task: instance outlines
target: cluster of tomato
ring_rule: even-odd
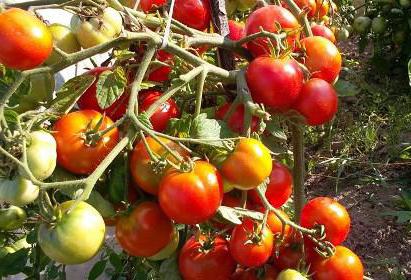
[[[322,197],[313,199],[306,204],[301,213],[301,227],[316,228],[322,224],[325,233],[321,241],[301,235],[288,224],[289,216],[280,209],[289,199],[292,193],[292,177],[287,167],[273,160],[268,149],[257,139],[241,138],[225,157],[214,162],[203,160],[191,161],[192,153],[167,137],[146,137],[137,141],[130,155],[129,166],[133,182],[151,197],[113,218],[118,243],[130,255],[156,260],[166,259],[176,251],[180,243],[178,225],[185,224],[194,234],[185,241],[179,253],[179,269],[184,279],[308,279],[296,270],[308,263],[314,279],[340,279],[355,280],[363,278],[363,267],[358,257],[347,248],[340,245],[347,237],[350,226],[350,218],[345,208],[333,199]],[[332,84],[338,78],[341,68],[341,55],[336,47],[334,33],[324,25],[314,24],[311,29],[315,36],[303,38],[301,25],[284,2],[282,6],[270,5],[256,9],[248,16],[245,25],[230,19],[230,39],[239,40],[263,30],[278,36],[277,40],[262,36],[246,42],[244,46],[254,58],[246,68],[245,77],[253,101],[264,106],[272,114],[299,113],[307,125],[321,125],[331,120],[337,111],[338,98]],[[52,126],[53,135],[43,131],[31,132],[27,149],[27,164],[37,180],[44,180],[52,175],[56,164],[76,175],[90,175],[121,140],[122,132],[113,123],[124,116],[129,102],[127,91],[108,108],[100,108],[96,95],[99,76],[112,69],[100,66],[85,74],[95,76],[96,80],[80,98],[77,103],[79,110],[63,115]],[[74,18],[71,29],[57,25],[48,27],[34,16],[20,9],[10,9],[0,14],[0,42],[13,47],[0,50],[0,62],[8,67],[20,70],[31,69],[45,63],[57,63],[59,58],[57,53],[52,54],[53,43],[68,54],[109,41],[120,34],[122,23],[121,15],[113,8],[107,8],[98,17],[85,20],[80,17]],[[105,225],[101,216],[89,203],[72,201],[63,202],[55,209],[56,217],[52,224],[42,224],[38,231],[38,241],[45,254],[55,261],[66,264],[82,263],[90,259],[98,252],[104,239]],[[204,31],[210,26],[211,10],[209,0],[175,0],[173,17],[189,27]],[[244,207],[264,213],[268,202],[279,211],[267,213],[266,223],[245,217],[240,224],[227,226],[215,217],[220,206]],[[33,202],[39,194],[39,188],[35,186],[31,196],[23,201],[16,198],[27,192],[18,180],[31,183],[22,171],[14,181],[3,180],[0,184],[0,200],[20,206]],[[149,118],[155,132],[164,132],[171,118],[181,117],[175,100],[169,98]],[[329,9],[329,1],[296,2],[312,18],[320,18],[325,22]],[[147,111],[163,94],[157,90],[148,90],[139,94],[139,111]],[[232,131],[239,133],[243,132],[245,107],[241,105],[236,108],[227,121]],[[161,83],[169,79],[171,67],[164,65],[149,72],[147,80]],[[149,13],[166,4],[165,0],[141,0],[138,6],[145,12]],[[255,7],[256,1],[226,1],[231,9],[249,10]],[[327,259],[317,253],[318,242],[336,250]],[[216,118],[223,119],[232,105],[224,104],[216,110]],[[157,59],[172,65],[173,56],[158,50]],[[265,202],[255,190],[268,179]],[[172,164],[157,168],[153,155]],[[26,38],[11,36],[10,31],[19,30]],[[248,193],[248,200],[238,195],[238,189]],[[254,117],[251,129],[257,130],[258,118]],[[177,168],[180,159],[187,163],[184,167]],[[13,59],[13,52],[18,52],[19,60]],[[35,44],[39,49],[26,48]]]

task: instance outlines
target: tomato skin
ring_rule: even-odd
[[[130,169],[134,182],[142,189],[146,192],[154,195],[158,195],[159,187],[160,182],[163,174],[158,174],[154,172],[152,167],[150,163],[151,159],[143,141],[140,141],[135,147],[131,155],[130,162]],[[163,157],[167,155],[167,159],[175,163],[175,158],[168,154],[167,150],[160,145],[157,141],[150,137],[145,137],[148,145],[154,153],[161,157]],[[176,143],[168,139],[164,138],[160,138],[161,141],[170,148],[178,153],[184,157],[188,156],[190,154]]]
[[[94,146],[87,145],[81,136],[87,131],[89,125],[94,128],[103,117],[99,112],[92,110],[83,110],[73,112],[63,116],[53,126],[54,135],[57,145],[57,163],[74,174],[91,174],[99,164],[110,152],[116,145],[119,140],[119,132],[116,127],[104,134]],[[112,125],[113,121],[105,116],[98,131],[106,129]]]
[[[297,269],[299,266],[301,261],[304,257],[303,253],[302,248],[303,245],[299,243],[289,243],[287,244],[286,244],[280,248],[278,257],[275,258],[274,261],[275,266],[280,270],[291,269]]]
[[[159,197],[160,205],[167,216],[179,223],[186,224],[197,224],[205,221],[213,217],[217,209],[221,205],[223,194],[223,184],[221,175],[215,167],[209,163],[204,161],[196,161],[191,172],[184,173],[171,168],[160,182]]]
[[[171,241],[162,249],[157,253],[156,254],[149,257],[147,258],[155,261],[162,260],[169,258],[177,249],[179,244],[180,239],[179,235],[179,231],[178,231],[175,226],[173,229],[173,233]]]
[[[165,130],[171,118],[178,118],[181,114],[174,100],[171,98],[161,104],[161,105],[154,113],[150,118],[150,122],[152,123],[154,130],[161,132]],[[148,90],[141,94],[141,100],[139,108],[141,111],[145,111],[162,96],[162,92],[157,91],[153,90]]]
[[[161,251],[173,239],[174,227],[172,221],[166,216],[157,203],[146,201],[137,205],[129,215],[119,218],[116,225],[116,238],[123,249],[129,254],[133,256],[149,257],[154,255]]]
[[[186,242],[181,250],[179,257],[179,268],[184,280],[207,280],[211,279],[220,280],[224,280],[229,279],[230,275],[235,271],[236,264],[230,254],[228,247],[228,242],[223,238],[218,236],[214,239],[210,249],[203,251],[201,243],[207,240],[205,236],[201,235],[198,242],[194,236],[192,237]]]
[[[304,63],[312,75],[312,78],[319,78],[324,80],[330,83],[333,83],[340,73],[342,61],[341,55],[336,46],[330,41],[322,37],[318,36],[314,36],[305,38],[300,41],[305,51],[305,63]]]
[[[76,36],[74,34],[71,29],[63,25],[54,23],[48,26],[49,31],[52,35],[54,45],[60,49],[68,54],[74,53],[80,51],[81,47],[77,40]],[[62,59],[58,54],[53,51],[47,60],[46,63],[50,65],[58,62]]]
[[[26,212],[21,208],[16,206],[11,205],[7,208],[1,208],[0,211],[0,230],[10,231],[15,230],[19,228],[23,225],[27,218]]]
[[[150,12],[151,11],[156,8],[160,7],[166,4],[168,2],[165,0],[141,0],[139,4],[139,7],[146,13]]]
[[[13,205],[18,206],[24,206],[31,203],[36,200],[39,194],[39,187],[33,184],[31,181],[24,178],[20,175],[18,175],[12,180],[0,179],[0,202],[6,202]]]
[[[19,8],[12,8],[0,13],[0,45],[2,46],[0,50],[0,63],[4,64],[6,67],[19,70],[25,70],[34,68],[42,64],[48,58],[52,51],[53,43],[52,36],[44,23],[32,14]]]
[[[176,0],[175,3],[173,15],[173,18],[190,27],[195,29],[202,30],[207,29],[209,26],[211,18],[211,9],[210,5],[209,0]]]
[[[77,102],[77,104],[81,110],[94,110],[98,112],[106,114],[109,118],[115,121],[121,118],[125,114],[128,104],[129,98],[129,94],[125,93],[116,101],[109,107],[105,109],[101,109],[96,98],[97,84],[99,77],[103,72],[112,70],[108,67],[97,67],[85,73],[87,75],[91,75],[96,77],[95,81],[82,95]]]
[[[321,18],[327,15],[330,7],[329,6],[329,2],[325,0],[316,0],[316,16],[319,18]]]
[[[279,23],[284,31],[289,31],[298,29],[300,26],[297,20],[290,11],[280,6],[274,5],[270,5],[263,7],[256,10],[250,15],[246,22],[245,31],[247,36],[260,32],[261,27],[266,31],[277,33],[278,31],[278,25]],[[255,57],[267,54],[270,54],[270,45],[268,39],[264,38],[258,38],[247,43],[247,47],[253,55]],[[297,34],[288,36],[287,40],[290,46],[293,46],[299,35],[297,31]],[[272,41],[275,47],[276,42]]]
[[[270,57],[258,57],[249,64],[246,73],[246,78],[248,86],[254,102],[261,103],[276,110],[283,111],[289,109],[298,97],[302,88],[304,76],[302,71],[296,62],[290,59],[277,59]]]
[[[303,9],[308,11],[307,17],[310,18],[311,18],[315,17],[316,9],[316,0],[296,0],[295,2],[300,9]],[[288,5],[284,2],[281,3],[283,7],[288,8]]]
[[[76,201],[72,200],[61,203],[57,209],[58,217],[56,223],[52,226],[45,224],[41,224],[38,231],[38,242],[44,253],[53,260],[63,264],[79,264],[87,261],[96,255],[104,241],[105,233],[105,225],[103,219],[96,209],[85,202],[81,201],[73,208]]]
[[[260,141],[250,138],[242,138],[237,144],[234,150],[222,164],[220,169],[223,176],[237,188],[246,190],[255,188],[263,182],[269,175],[272,169],[272,162],[269,150]],[[260,168],[255,168],[257,166]]]
[[[272,212],[270,212],[267,218],[267,224],[270,229],[274,235],[278,234],[278,235],[282,233],[282,230],[283,226],[281,220]],[[284,228],[284,239],[287,240],[290,236],[292,229],[288,224]],[[282,210],[278,210],[280,214],[284,219],[289,220],[290,220],[289,216],[283,211]]]
[[[364,269],[361,261],[358,256],[349,249],[343,246],[336,246],[336,251],[335,255],[327,259],[319,258],[313,262],[311,267],[314,272],[313,277],[314,280],[324,280],[328,279],[339,280],[362,280],[364,275]]]
[[[347,238],[350,228],[350,217],[346,209],[338,202],[328,197],[318,197],[309,201],[303,208],[301,214],[301,225],[304,227],[311,228],[317,224],[325,225],[326,239],[334,245],[339,245]]]
[[[311,28],[312,32],[314,36],[320,36],[325,38],[329,40],[333,43],[335,44],[336,43],[336,39],[334,34],[331,29],[325,26],[326,25],[314,24]]]
[[[253,220],[246,218],[248,219],[244,219],[242,224],[235,227],[232,233],[230,241],[230,250],[231,254],[236,261],[240,264],[247,267],[257,267],[262,265],[267,262],[272,253],[273,247],[273,235],[270,229],[266,227],[262,230],[260,235],[261,239],[260,243],[257,244],[253,243],[249,243],[245,244],[249,239],[249,235],[253,234],[255,223]]]
[[[230,117],[227,121],[229,127],[232,131],[241,134],[244,128],[244,119],[245,111],[244,106],[243,104],[239,104],[235,109],[231,116]],[[222,121],[229,110],[231,103],[226,103],[219,107],[216,111],[216,118]],[[259,121],[258,117],[253,116],[252,118],[251,129],[252,131],[256,131],[258,127],[258,121]]]
[[[241,39],[245,37],[245,25],[243,22],[239,22],[234,20],[229,20],[228,23],[229,28],[229,32],[230,32],[228,36],[231,40],[235,41],[239,41]]]
[[[172,71],[172,67],[168,66],[162,66],[150,72],[148,79],[150,81],[159,82],[163,82],[168,80],[169,79],[169,75]],[[166,63],[170,65],[173,65],[173,55],[162,50],[158,50],[156,57],[159,61]]]
[[[314,78],[304,84],[299,98],[293,106],[301,115],[303,115],[307,124],[312,126],[321,125],[326,123],[332,120],[336,113],[338,108],[338,99],[337,94],[334,88],[330,84],[323,80]]]
[[[308,280],[308,278],[304,277],[301,273],[295,270],[291,269],[286,269],[288,270],[281,271],[276,280]]]

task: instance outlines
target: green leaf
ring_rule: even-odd
[[[25,266],[27,262],[30,249],[26,248],[25,248],[9,254],[0,259],[0,275],[3,276],[14,275],[20,273]]]
[[[107,70],[100,74],[96,87],[96,97],[98,104],[100,108],[105,109],[111,106],[115,101],[119,99],[124,92],[125,88],[127,84],[127,80],[124,69],[121,67],[117,67],[113,71]]]
[[[109,257],[110,264],[114,267],[116,271],[120,271],[123,267],[123,264],[121,258],[118,254],[114,253],[111,253]]]
[[[48,107],[48,111],[52,113],[68,113],[80,97],[95,81],[95,77],[91,75],[82,75],[73,78],[66,82],[56,94],[57,97],[52,101]]]
[[[137,116],[137,117],[139,121],[147,127],[151,129],[153,129],[153,127],[148,116],[145,112],[141,113]]]
[[[140,86],[141,90],[144,90],[152,88],[159,85],[159,83],[150,82],[148,81],[144,81],[146,82],[142,82]]]
[[[178,263],[178,255],[174,253],[171,257],[162,262],[159,272],[160,280],[182,280],[182,278],[179,272]]]
[[[263,213],[252,211],[246,209],[240,208],[232,208],[225,206],[220,206],[217,211],[217,217],[233,224],[240,224],[242,223],[240,218],[243,217],[248,217],[253,219],[262,221],[263,219]]]
[[[338,93],[338,96],[343,97],[354,96],[360,93],[361,92],[361,88],[354,84],[348,81],[342,80],[338,80],[336,84],[334,86]]]
[[[273,137],[283,140],[287,140],[287,136],[281,127],[279,127],[277,123],[275,121],[271,121],[266,124],[266,131],[269,131]]]
[[[383,215],[389,216],[393,216],[397,218],[397,223],[401,224],[410,223],[411,221],[411,211],[388,211],[383,213]]]
[[[408,69],[409,83],[411,87],[411,58],[408,63]]]
[[[116,61],[124,61],[128,60],[132,58],[136,55],[136,53],[126,49],[124,50],[114,50],[114,58],[116,58]]]
[[[207,115],[206,113],[202,113],[197,117],[193,120],[191,128],[190,135],[192,138],[209,139],[216,139],[220,138],[221,128],[221,127],[218,121],[214,119],[207,119]],[[223,142],[219,141],[214,141],[216,142],[210,142],[208,143],[217,146],[221,146]]]
[[[95,264],[90,271],[88,277],[89,280],[94,280],[98,278],[104,271],[106,267],[107,263],[107,260],[102,260],[96,263]]]
[[[33,228],[27,235],[27,236],[26,240],[28,244],[33,244],[37,242],[37,228]]]
[[[125,194],[127,189],[126,182],[126,178],[127,172],[124,158],[120,156],[116,158],[114,162],[111,165],[111,169],[110,173],[108,177],[108,190],[111,201],[115,203],[119,203],[125,199]]]
[[[17,124],[18,113],[10,109],[6,109],[4,112],[4,116],[7,122],[10,123]]]

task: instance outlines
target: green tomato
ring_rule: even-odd
[[[26,179],[19,175],[12,180],[0,179],[0,202],[6,202],[16,206],[24,206],[31,203],[38,197],[39,193],[39,187],[34,185],[31,181]]]
[[[54,138],[50,133],[43,131],[35,131],[30,133],[29,145],[27,147],[27,160],[28,166],[31,171],[36,178],[41,181],[51,176],[56,166],[57,155],[56,148],[56,142]]]
[[[63,25],[59,24],[53,24],[47,27],[52,35],[54,44],[56,46],[63,51],[68,54],[77,52],[81,50],[81,47],[75,35],[71,30],[71,29]],[[60,61],[58,54],[53,51],[47,60],[45,64],[54,64]]]
[[[179,242],[179,233],[177,229],[175,228],[174,228],[172,240],[168,243],[168,245],[161,250],[156,254],[147,259],[155,261],[162,260],[169,258],[177,249]]]
[[[57,219],[54,224],[41,224],[38,233],[38,242],[44,253],[54,261],[64,264],[80,264],[86,262],[96,255],[104,241],[105,233],[105,224],[103,219],[96,209],[87,203],[82,201],[75,205],[76,201],[72,200],[63,203],[56,209]]]
[[[104,9],[103,13],[97,17],[93,17],[85,21],[81,20],[78,16],[73,16],[71,23],[72,29],[78,40],[80,44],[83,48],[89,48],[109,41],[117,37],[120,33],[122,29],[122,18],[119,12],[112,8],[109,7]]]
[[[26,212],[21,208],[16,206],[11,206],[8,208],[4,209],[0,209],[0,229],[8,231],[16,230],[22,226],[27,218]]]
[[[360,34],[365,34],[369,29],[371,27],[372,21],[369,17],[361,16],[359,17],[358,17],[354,20],[353,27],[356,32]]]
[[[404,43],[406,41],[407,37],[407,32],[404,30],[396,30],[392,35],[392,40],[396,45],[400,45]]]
[[[286,269],[288,270],[284,270],[277,276],[277,280],[308,280],[308,278],[304,277],[301,273],[295,270],[291,269]]]
[[[411,0],[399,0],[399,4],[404,8],[408,8],[411,7]]]
[[[251,9],[255,7],[257,3],[257,0],[237,0],[237,9],[241,11],[246,11]]]
[[[372,31],[377,34],[381,34],[385,32],[387,27],[387,22],[385,18],[383,17],[377,17],[372,20]]]
[[[336,34],[336,38],[338,42],[347,40],[348,39],[350,34],[348,30],[345,28],[338,28]]]

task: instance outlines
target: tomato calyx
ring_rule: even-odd
[[[110,131],[113,127],[109,127],[103,130],[100,130],[104,122],[104,120],[106,117],[104,113],[102,116],[94,126],[93,125],[93,121],[90,121],[86,129],[82,134],[81,137],[84,141],[84,144],[89,147],[95,147],[106,132]]]
[[[268,226],[267,225],[263,223],[259,223],[254,221],[253,224],[253,230],[247,234],[248,240],[243,244],[245,245],[249,244],[260,245],[262,244],[263,238],[264,227]]]

